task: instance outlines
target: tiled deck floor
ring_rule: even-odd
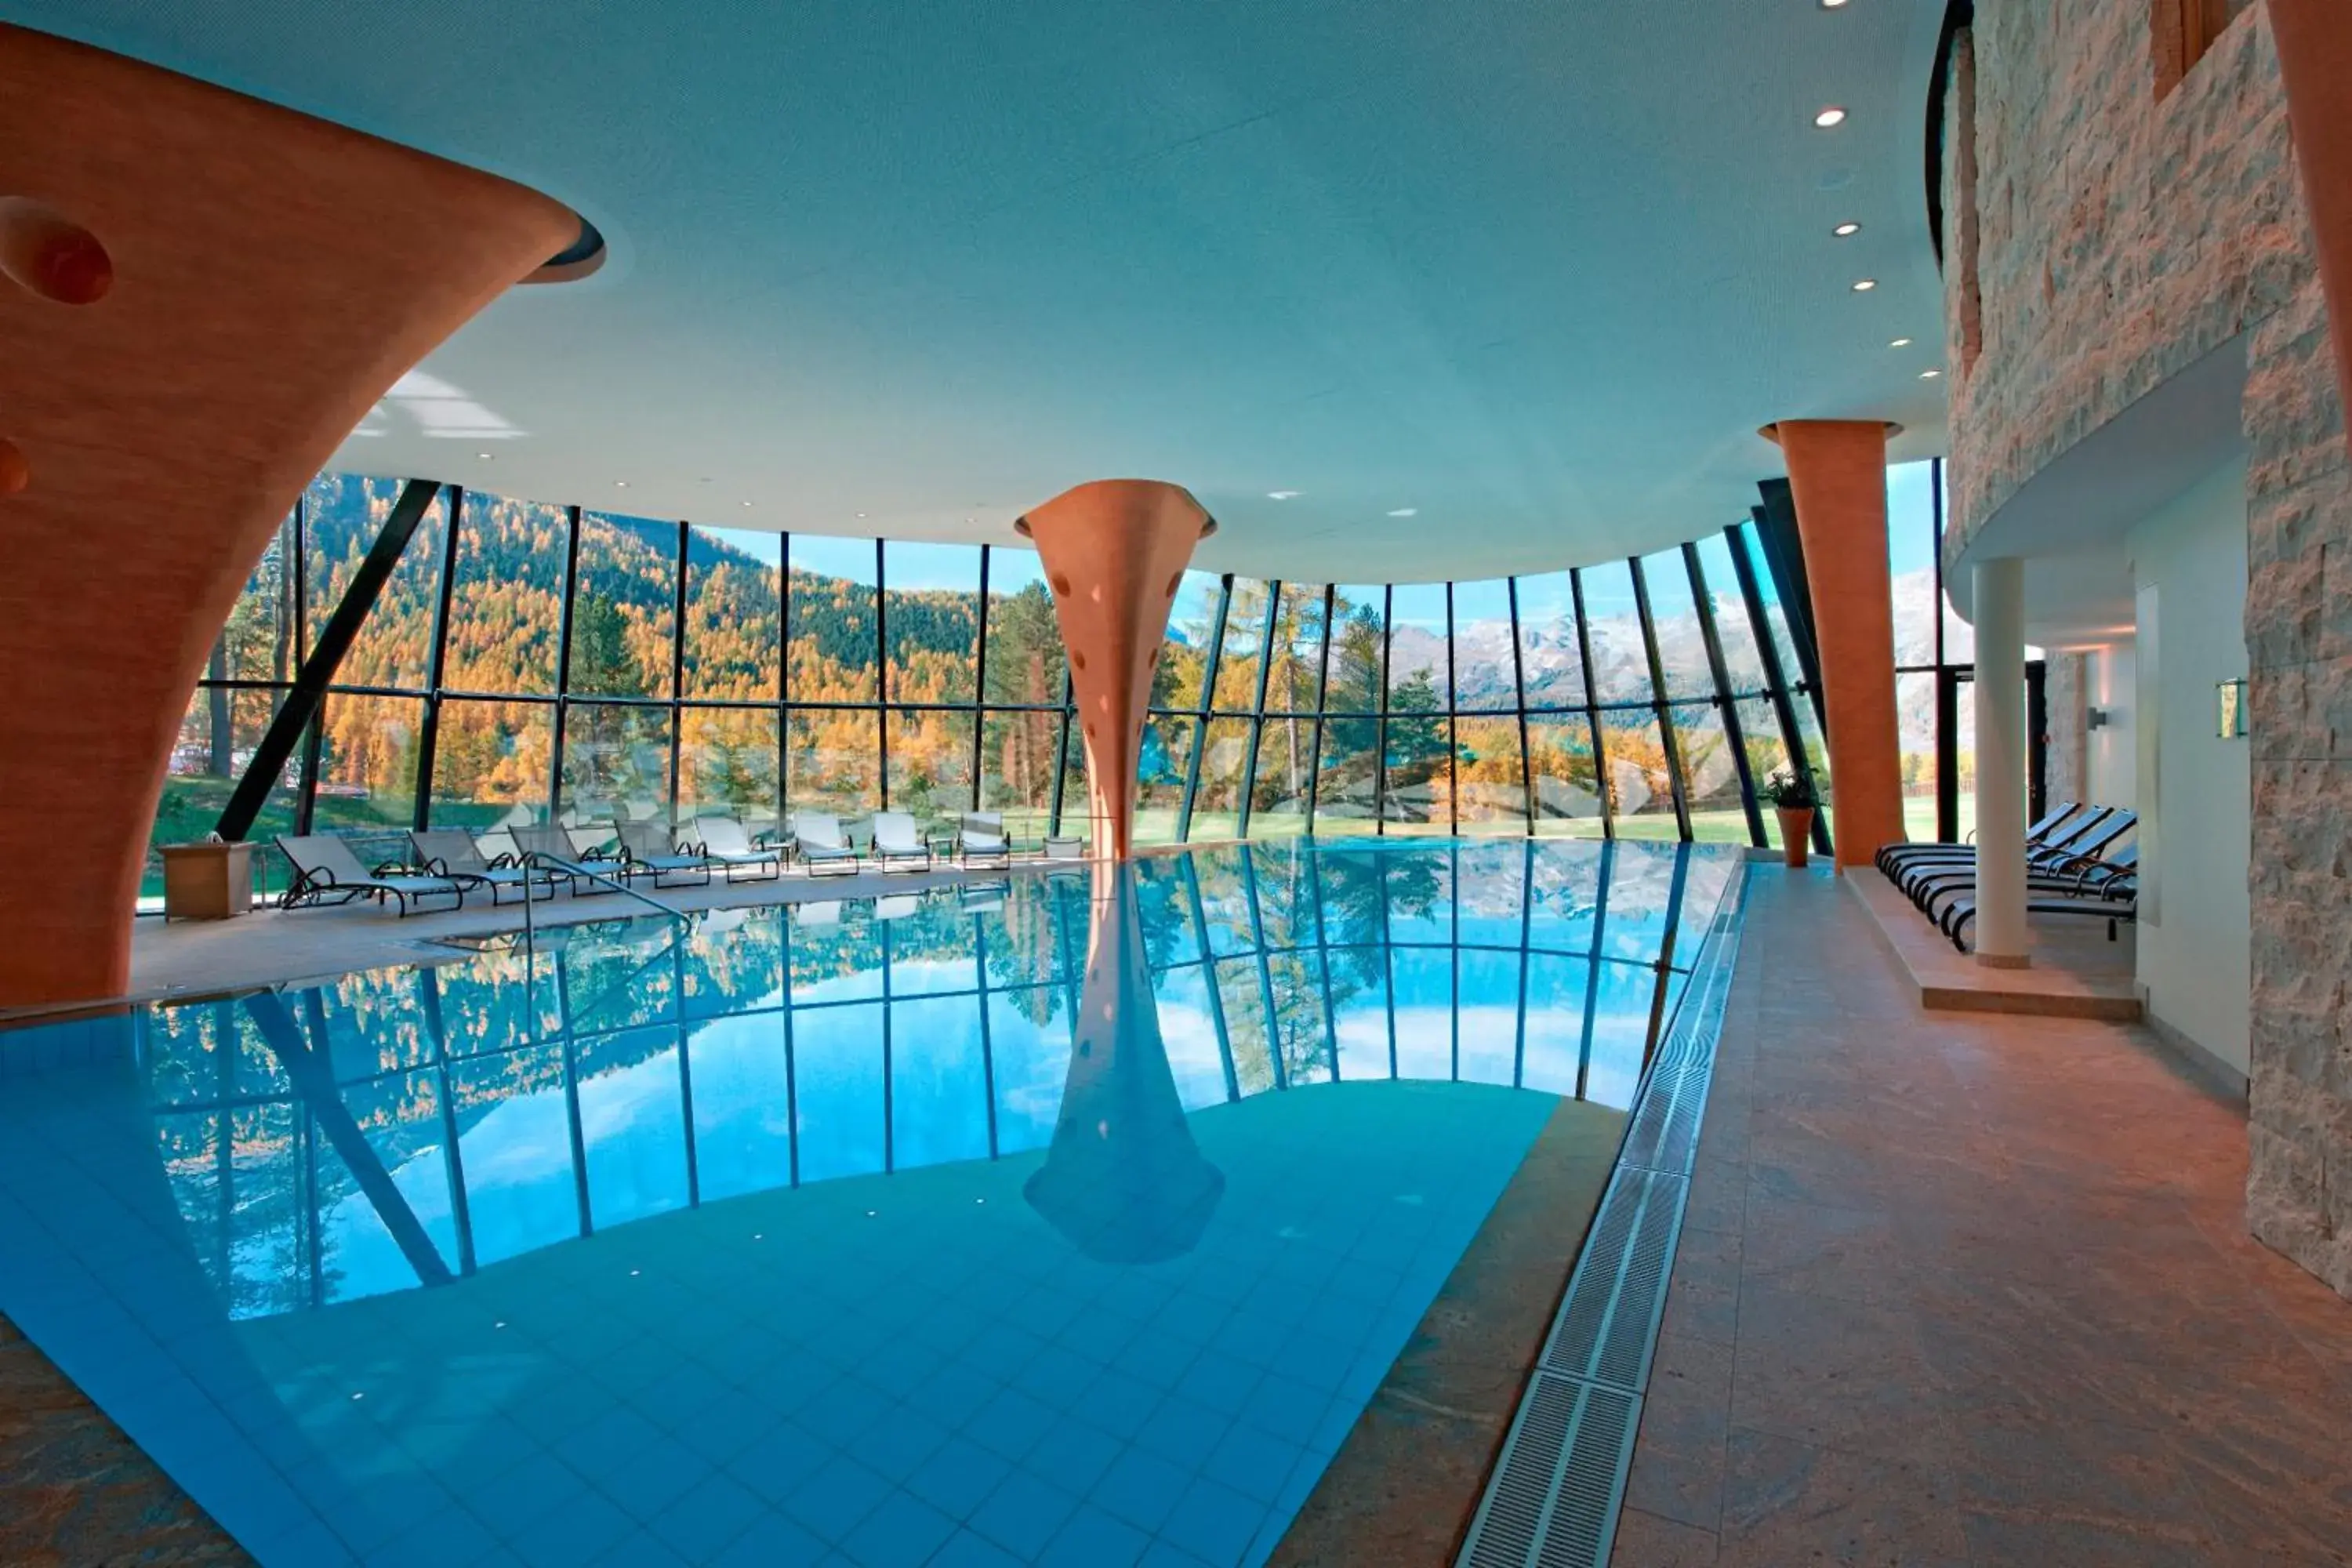
[[[2141,1030],[2110,1024],[1922,1012],[1857,904],[1829,879],[1758,868],[1685,1231],[1614,1562],[1624,1568],[1689,1564],[2165,1564],[2352,1563],[2352,1307],[2243,1233],[2243,1110],[2199,1089]]]

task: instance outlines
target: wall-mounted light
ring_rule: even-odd
[[[2246,737],[2246,679],[2241,678],[2217,683],[2217,735],[2223,739],[2242,739]]]

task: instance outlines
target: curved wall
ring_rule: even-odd
[[[2271,465],[2282,470],[2324,460],[2335,413],[2322,301],[2292,157],[2277,59],[2263,7],[2246,10],[2164,98],[2156,97],[2155,0],[2089,0],[2059,12],[2034,0],[1977,0],[1974,26],[1957,41],[1948,94],[1945,181],[1952,524],[1945,544],[1948,565],[1994,511],[2032,477],[2155,387],[2251,328],[2249,357],[2267,406],[2250,414],[2249,433],[2272,446]],[[2287,475],[2250,477],[2254,494]]]
[[[173,723],[246,575],[294,496],[390,383],[458,325],[577,234],[572,215],[523,187],[97,50],[0,24],[0,528],[7,542],[0,597],[0,1006],[108,996],[123,989],[144,835],[164,775]],[[103,255],[59,231],[51,214],[93,237]]]
[[[2352,1294],[2352,1072],[2347,1072],[2341,999],[2351,978],[2339,935],[2352,917],[2352,881],[2343,875],[2352,778],[2341,715],[2352,695],[2351,476],[2325,299],[2291,139],[2268,7],[2232,0],[2233,20],[2186,71],[2158,46],[2156,19],[2179,8],[2152,0],[1977,0],[1973,33],[1956,52],[1948,98],[1945,194],[1954,237],[1947,271],[1955,519],[1947,563],[2025,482],[2160,384],[2243,333],[2248,373],[2243,405],[2248,585],[2243,609],[2252,713],[2250,1224],[2258,1237]]]

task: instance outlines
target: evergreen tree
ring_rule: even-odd
[[[571,687],[576,692],[612,696],[645,696],[646,687],[626,644],[626,623],[617,603],[601,592],[583,592],[574,605],[572,632]]]

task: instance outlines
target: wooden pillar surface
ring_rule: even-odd
[[[1887,427],[1876,421],[1783,421],[1767,430],[1784,453],[1810,586],[1826,714],[1834,840],[1838,866],[1870,866],[1880,846],[1905,839],[1888,552],[1885,464]]]
[[[72,1002],[121,994],[147,839],[174,742],[207,652],[268,540],[312,477],[394,381],[495,297],[576,239],[580,220],[561,205],[511,183],[95,48],[3,24],[0,30],[0,1006]]]
[[[1137,772],[1154,670],[1165,637],[1168,617],[1194,547],[1215,525],[1189,492],[1172,484],[1146,480],[1104,480],[1080,485],[1029,510],[1016,526],[1035,542],[1045,572],[1067,655],[1087,761],[1090,839],[1094,853],[1122,860],[1131,857]]]

